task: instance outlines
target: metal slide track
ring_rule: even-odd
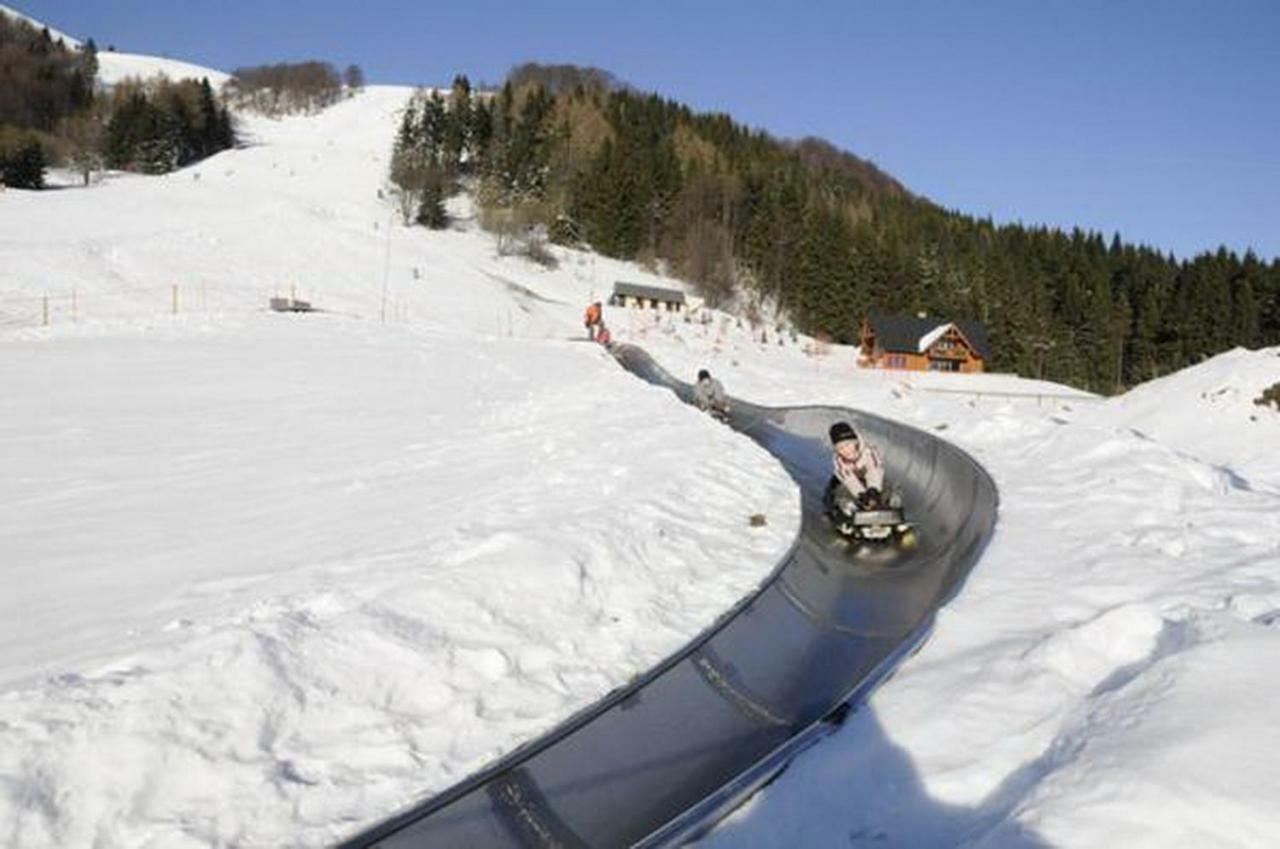
[[[984,469],[962,450],[925,432],[863,412],[835,407],[766,408],[735,400],[731,425],[773,453],[801,488],[803,508],[802,528],[794,545],[762,586],[680,651],[634,681],[463,782],[344,841],[340,846],[386,849],[492,847],[516,849],[678,846],[702,833],[780,771],[797,753],[829,732],[927,638],[937,609],[956,593],[992,534],[999,504],[996,487]],[[920,538],[911,551],[884,550],[856,555],[834,537],[821,511],[821,493],[830,472],[829,424],[843,417],[881,446],[889,479],[900,489]],[[616,345],[614,355],[632,373],[689,401],[692,387],[671,377],[640,348]]]

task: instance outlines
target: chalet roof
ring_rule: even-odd
[[[953,321],[941,321],[937,318],[894,315],[872,313],[868,319],[879,346],[888,352],[901,353],[921,353],[953,326],[957,328],[974,349],[977,354],[984,359],[990,359],[990,347],[985,327],[977,322],[961,320]]]
[[[686,294],[680,290],[629,283],[619,281],[614,284],[613,294],[628,297],[642,298],[667,302],[686,303]]]

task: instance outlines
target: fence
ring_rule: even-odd
[[[95,323],[123,323],[168,317],[260,312],[267,309],[272,298],[286,297],[291,301],[308,301],[321,312],[326,308],[300,286],[222,285],[210,282],[188,282],[140,286],[116,285],[112,283],[48,290],[42,293],[0,293],[0,330],[53,327]],[[373,287],[365,299],[356,298],[360,314],[349,312],[342,313],[354,317],[371,317],[387,323],[409,323],[411,306],[406,299],[393,298],[380,301]],[[352,298],[349,292],[342,300],[344,306],[350,307]]]
[[[170,284],[144,287],[103,287],[50,290],[41,294],[0,294],[0,327],[8,329],[27,327],[46,327],[92,321],[146,318],[156,316],[211,311],[210,292],[207,284]]]
[[[1077,402],[1084,403],[1099,402],[1106,399],[1102,396],[1084,393],[1049,392],[1051,391],[1039,392],[1031,390],[1019,391],[1004,391],[981,389],[959,389],[926,387],[907,383],[913,391],[934,394],[967,396],[976,401],[987,398],[1035,400],[1038,406],[1048,402]]]

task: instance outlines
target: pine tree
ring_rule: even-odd
[[[447,228],[449,221],[445,205],[445,176],[438,170],[434,170],[425,184],[421,196],[421,202],[416,219],[417,223],[431,229],[438,230]]]
[[[454,80],[449,99],[442,137],[442,156],[445,169],[450,175],[457,170],[468,148],[472,118],[470,82],[465,75],[457,75]]]
[[[40,189],[44,188],[44,173],[47,166],[47,161],[44,149],[38,138],[33,135],[7,137],[0,134],[0,182],[9,188]]]

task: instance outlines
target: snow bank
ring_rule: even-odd
[[[1280,381],[1280,348],[1253,351],[1238,348],[1176,373],[1139,386],[1108,404],[1107,421],[1115,427],[1128,427],[1208,462],[1243,472],[1246,468],[1259,484],[1280,485],[1280,416],[1253,403],[1264,389]]]

